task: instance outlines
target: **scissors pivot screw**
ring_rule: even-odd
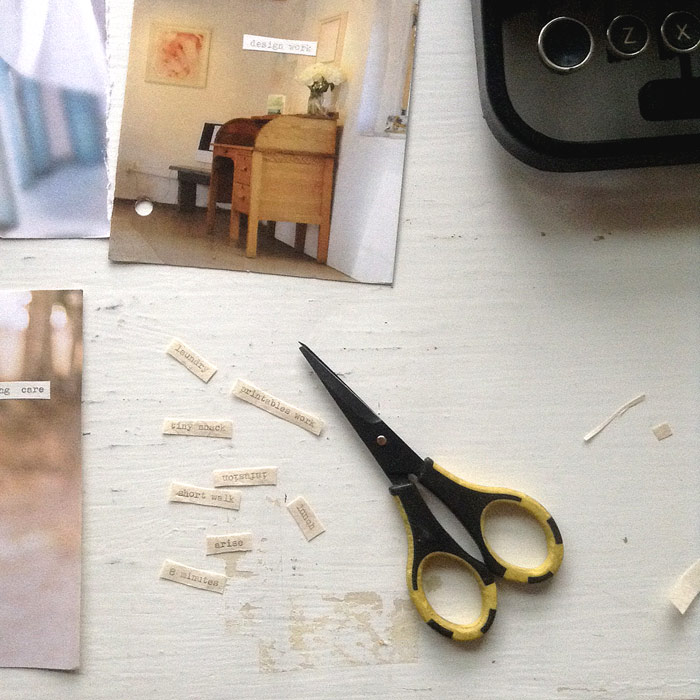
[[[377,444],[380,446],[385,446],[388,442],[387,438],[383,435],[379,435],[376,440]]]

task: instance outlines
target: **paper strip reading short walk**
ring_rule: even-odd
[[[176,419],[168,418],[164,420],[162,431],[164,435],[179,435],[212,438],[221,438],[232,439],[233,433],[232,421],[226,420],[186,419]]]
[[[241,469],[215,470],[213,474],[214,487],[235,486],[245,486],[276,485],[278,467],[261,467],[254,469]]]
[[[252,550],[252,533],[235,533],[226,535],[214,535],[206,537],[206,555],[213,555],[235,552],[248,551]]]
[[[303,497],[299,496],[286,506],[304,535],[308,542],[326,530],[325,529],[309,505]]]
[[[197,569],[166,559],[163,563],[160,573],[160,578],[172,581],[178,583],[200,589],[223,594],[228,579],[225,575],[215,572]]]
[[[318,417],[301,410],[276,398],[247,382],[239,379],[232,390],[233,395],[266,411],[289,422],[293,423],[319,436],[325,423]]]
[[[205,506],[217,507],[234,510],[239,510],[240,506],[241,496],[240,492],[234,491],[226,491],[219,489],[197,487],[172,481],[169,488],[168,499],[172,502],[188,503]]]
[[[612,421],[621,416],[629,409],[645,400],[645,394],[640,394],[640,395],[629,401],[623,405],[601,423],[583,437],[585,442],[589,441],[609,425]]]
[[[10,381],[8,382],[0,382],[0,400],[35,399],[49,400],[51,397],[51,381]]]
[[[174,338],[166,349],[166,353],[172,357],[185,367],[192,373],[204,382],[207,383],[216,372],[217,368],[202,357],[198,353],[178,339]]]
[[[700,558],[691,567],[686,570],[674,585],[669,595],[671,601],[681,614],[684,614],[697,595],[700,591]]]

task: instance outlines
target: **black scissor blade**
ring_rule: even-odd
[[[423,461],[351,388],[312,351],[304,344],[300,342],[300,350],[346,417],[392,482],[404,481],[408,474],[419,474]]]

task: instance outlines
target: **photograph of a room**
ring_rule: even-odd
[[[238,270],[369,283],[393,282],[418,11],[415,0],[135,0],[115,181],[110,248],[111,260]]]

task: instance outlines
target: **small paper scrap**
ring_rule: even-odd
[[[256,469],[241,469],[215,470],[213,473],[214,487],[232,486],[243,486],[276,485],[278,467],[261,467]]]
[[[232,421],[228,420],[181,419],[171,419],[169,418],[164,420],[162,431],[164,435],[180,435],[211,438],[221,438],[232,439],[233,433],[233,426]]]
[[[7,399],[38,399],[49,400],[51,397],[51,381],[10,381],[8,382],[0,382],[0,400]]]
[[[171,482],[169,489],[168,498],[171,502],[189,503],[198,505],[224,508],[234,510],[240,510],[241,493],[236,491],[224,491],[220,489],[207,488],[203,488],[175,482]]]
[[[662,423],[652,427],[652,432],[656,437],[658,441],[663,440],[673,435],[672,427],[667,423]]]
[[[645,394],[640,394],[640,395],[629,401],[623,405],[596,427],[584,436],[584,441],[587,442],[597,435],[611,423],[612,421],[621,416],[629,409],[645,400]]]
[[[215,572],[197,569],[166,559],[163,563],[160,573],[160,578],[172,581],[178,583],[200,589],[223,594],[227,581],[227,576]]]
[[[266,411],[289,422],[293,423],[319,436],[325,423],[318,417],[301,410],[270,395],[247,382],[239,379],[232,390],[233,395]]]
[[[252,550],[252,533],[238,533],[234,534],[206,536],[206,554],[211,555]]]
[[[326,530],[325,529],[309,505],[303,497],[299,496],[286,506],[304,535],[308,542]]]
[[[669,594],[669,597],[674,606],[678,609],[681,614],[685,614],[688,608],[700,591],[700,558],[684,572],[674,585]]]
[[[204,382],[207,383],[216,372],[217,368],[202,357],[194,350],[178,339],[174,338],[166,349],[166,353],[176,360],[192,373]]]

